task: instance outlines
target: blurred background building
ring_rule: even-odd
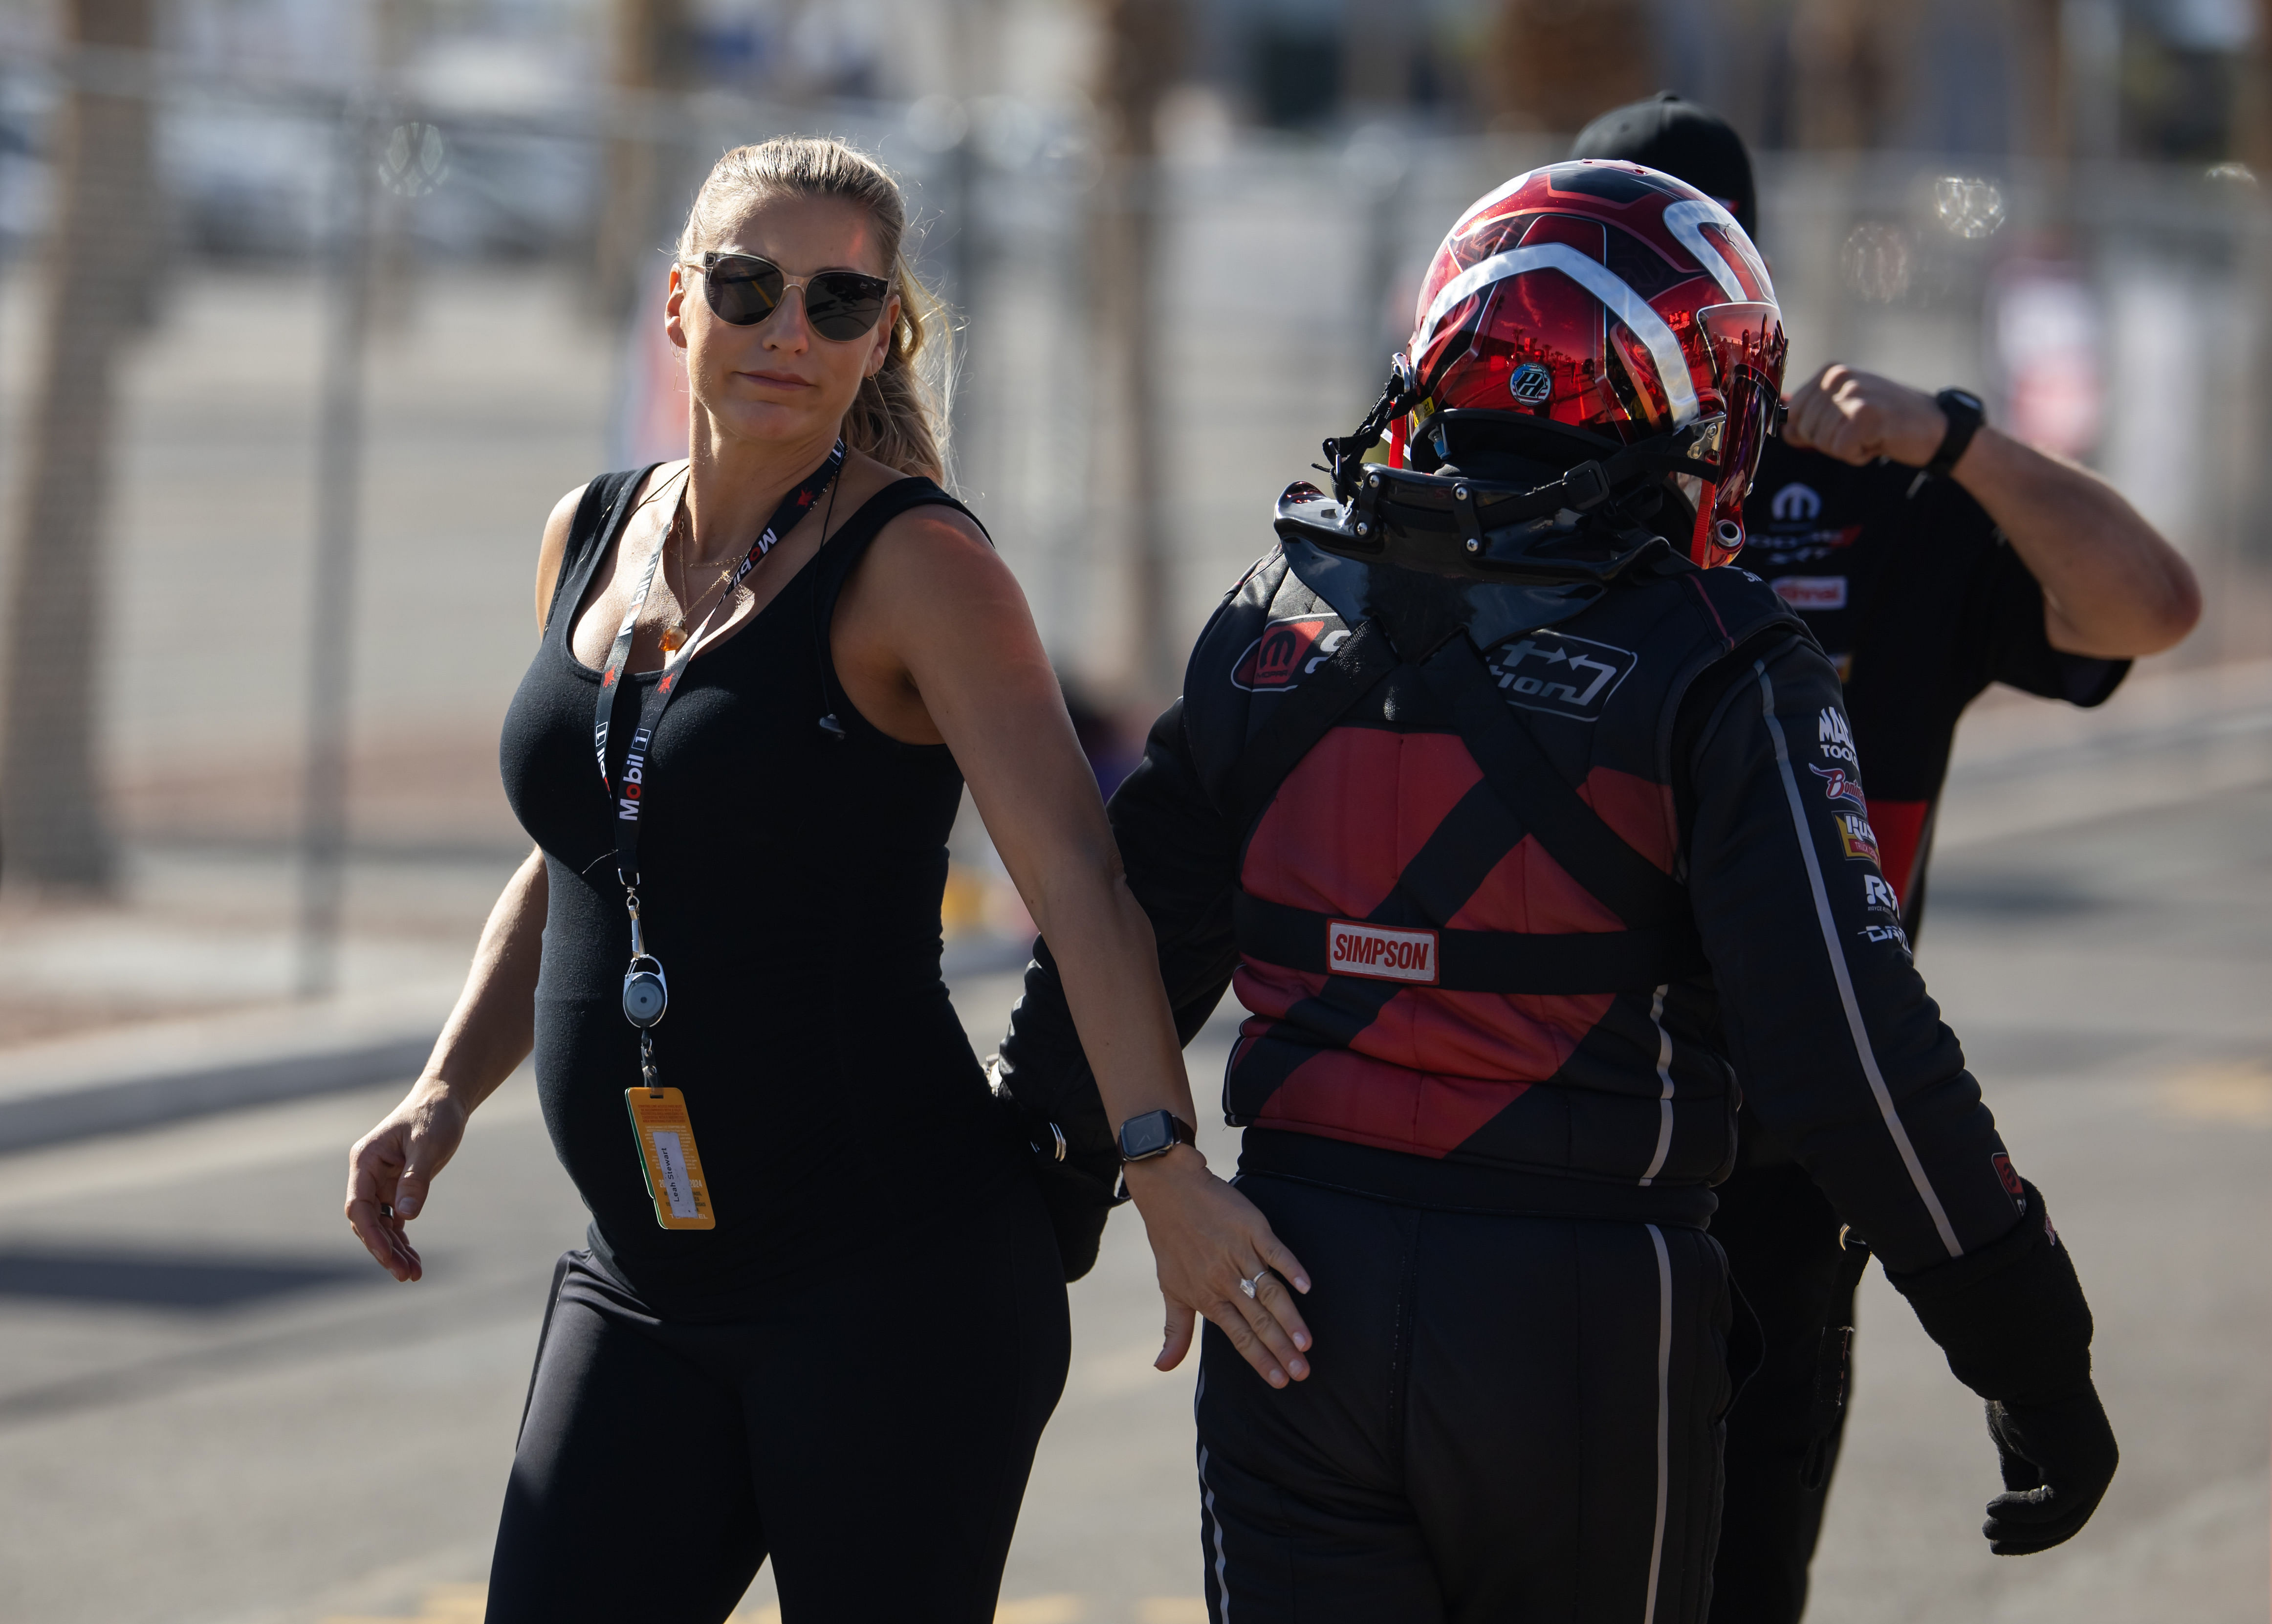
[[[1022,578],[1111,773],[1215,597],[1267,543],[1267,504],[1369,400],[1437,236],[1459,206],[1610,105],[1666,86],[1724,111],[1762,153],[1763,228],[1804,367],[1834,356],[1987,394],[2000,422],[2111,475],[2210,576],[2213,618],[2179,660],[2237,659],[2272,640],[2262,574],[2266,200],[2255,176],[2272,125],[2260,5],[2230,0],[15,0],[0,10],[0,487],[7,562],[0,874],[14,903],[161,899],[259,923],[207,991],[218,998],[340,985],[348,935],[427,928],[420,874],[492,872],[516,840],[491,768],[496,721],[527,655],[523,604],[535,528],[553,498],[600,468],[675,452],[684,389],[656,314],[669,243],[693,185],[722,146],[788,130],[833,130],[871,146],[908,179],[920,219],[920,263],[956,310],[955,474]],[[76,978],[14,1021],[66,1025],[115,1001]]]

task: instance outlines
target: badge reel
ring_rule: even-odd
[[[658,1023],[668,1010],[668,984],[660,962],[651,955],[641,954],[632,957],[623,981],[623,1010],[629,1022],[643,1030]]]
[[[643,1044],[646,1032],[662,1020],[668,1008],[668,982],[659,960],[646,951],[637,895],[634,892],[627,897],[632,953],[623,980],[622,1007],[628,1022],[642,1032]]]

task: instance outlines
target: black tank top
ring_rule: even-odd
[[[829,1269],[947,1199],[982,1199],[1017,1167],[938,970],[947,840],[963,782],[948,748],[901,745],[871,727],[840,690],[827,633],[842,584],[885,522],[918,505],[959,505],[927,479],[895,482],[852,514],[751,623],[691,662],[650,745],[639,853],[643,926],[669,978],[669,1013],[654,1030],[661,1081],[684,1090],[717,1217],[714,1230],[665,1231],[654,1221],[624,1099],[639,1077],[637,1034],[620,1009],[630,932],[613,853],[612,809],[592,753],[599,673],[574,657],[569,634],[595,571],[625,522],[646,469],[594,480],[577,513],[541,647],[508,711],[500,747],[504,784],[515,813],[546,856],[549,897],[534,1012],[536,1085],[555,1149],[593,1214],[592,1242],[602,1262],[659,1311],[688,1318],[739,1318],[752,1292],[810,1269]],[[611,732],[611,772],[618,774],[649,671],[624,682]]]

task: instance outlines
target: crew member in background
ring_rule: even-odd
[[[2201,595],[2186,563],[2113,489],[2089,472],[2037,451],[1988,425],[1978,398],[1953,388],[1933,396],[1878,375],[1832,363],[1792,391],[1782,438],[1767,444],[1746,505],[1744,567],[1763,577],[1805,619],[1838,669],[1868,797],[1835,767],[1813,765],[1809,790],[1830,803],[1851,805],[1915,938],[1923,911],[1933,816],[1962,711],[1992,682],[2087,707],[2106,700],[2134,660],[2174,646],[2199,619]],[[1727,1493],[1711,1618],[1724,1624],[1781,1624],[1798,1619],[1843,1421],[1844,1366],[1863,1253],[1840,1248],[1840,1217],[1776,1137],[1746,1111],[1738,1173],[1723,1186],[1713,1227],[1765,1332],[1767,1355],[1728,1418]],[[1756,236],[1755,191],[1749,157],[1738,133],[1713,114],[1664,94],[1604,114],[1578,136],[1573,157],[1634,161],[1679,177],[1718,199]]]

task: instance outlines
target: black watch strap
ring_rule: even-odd
[[[1947,418],[1947,427],[1942,441],[1924,472],[1936,478],[1948,477],[1985,420],[1984,408],[1979,398],[1967,391],[1950,387],[1939,392],[1934,398]]]
[[[1196,1133],[1193,1126],[1168,1110],[1162,1109],[1134,1116],[1122,1124],[1117,1136],[1123,1162],[1144,1161],[1167,1153],[1179,1144],[1196,1144]]]

